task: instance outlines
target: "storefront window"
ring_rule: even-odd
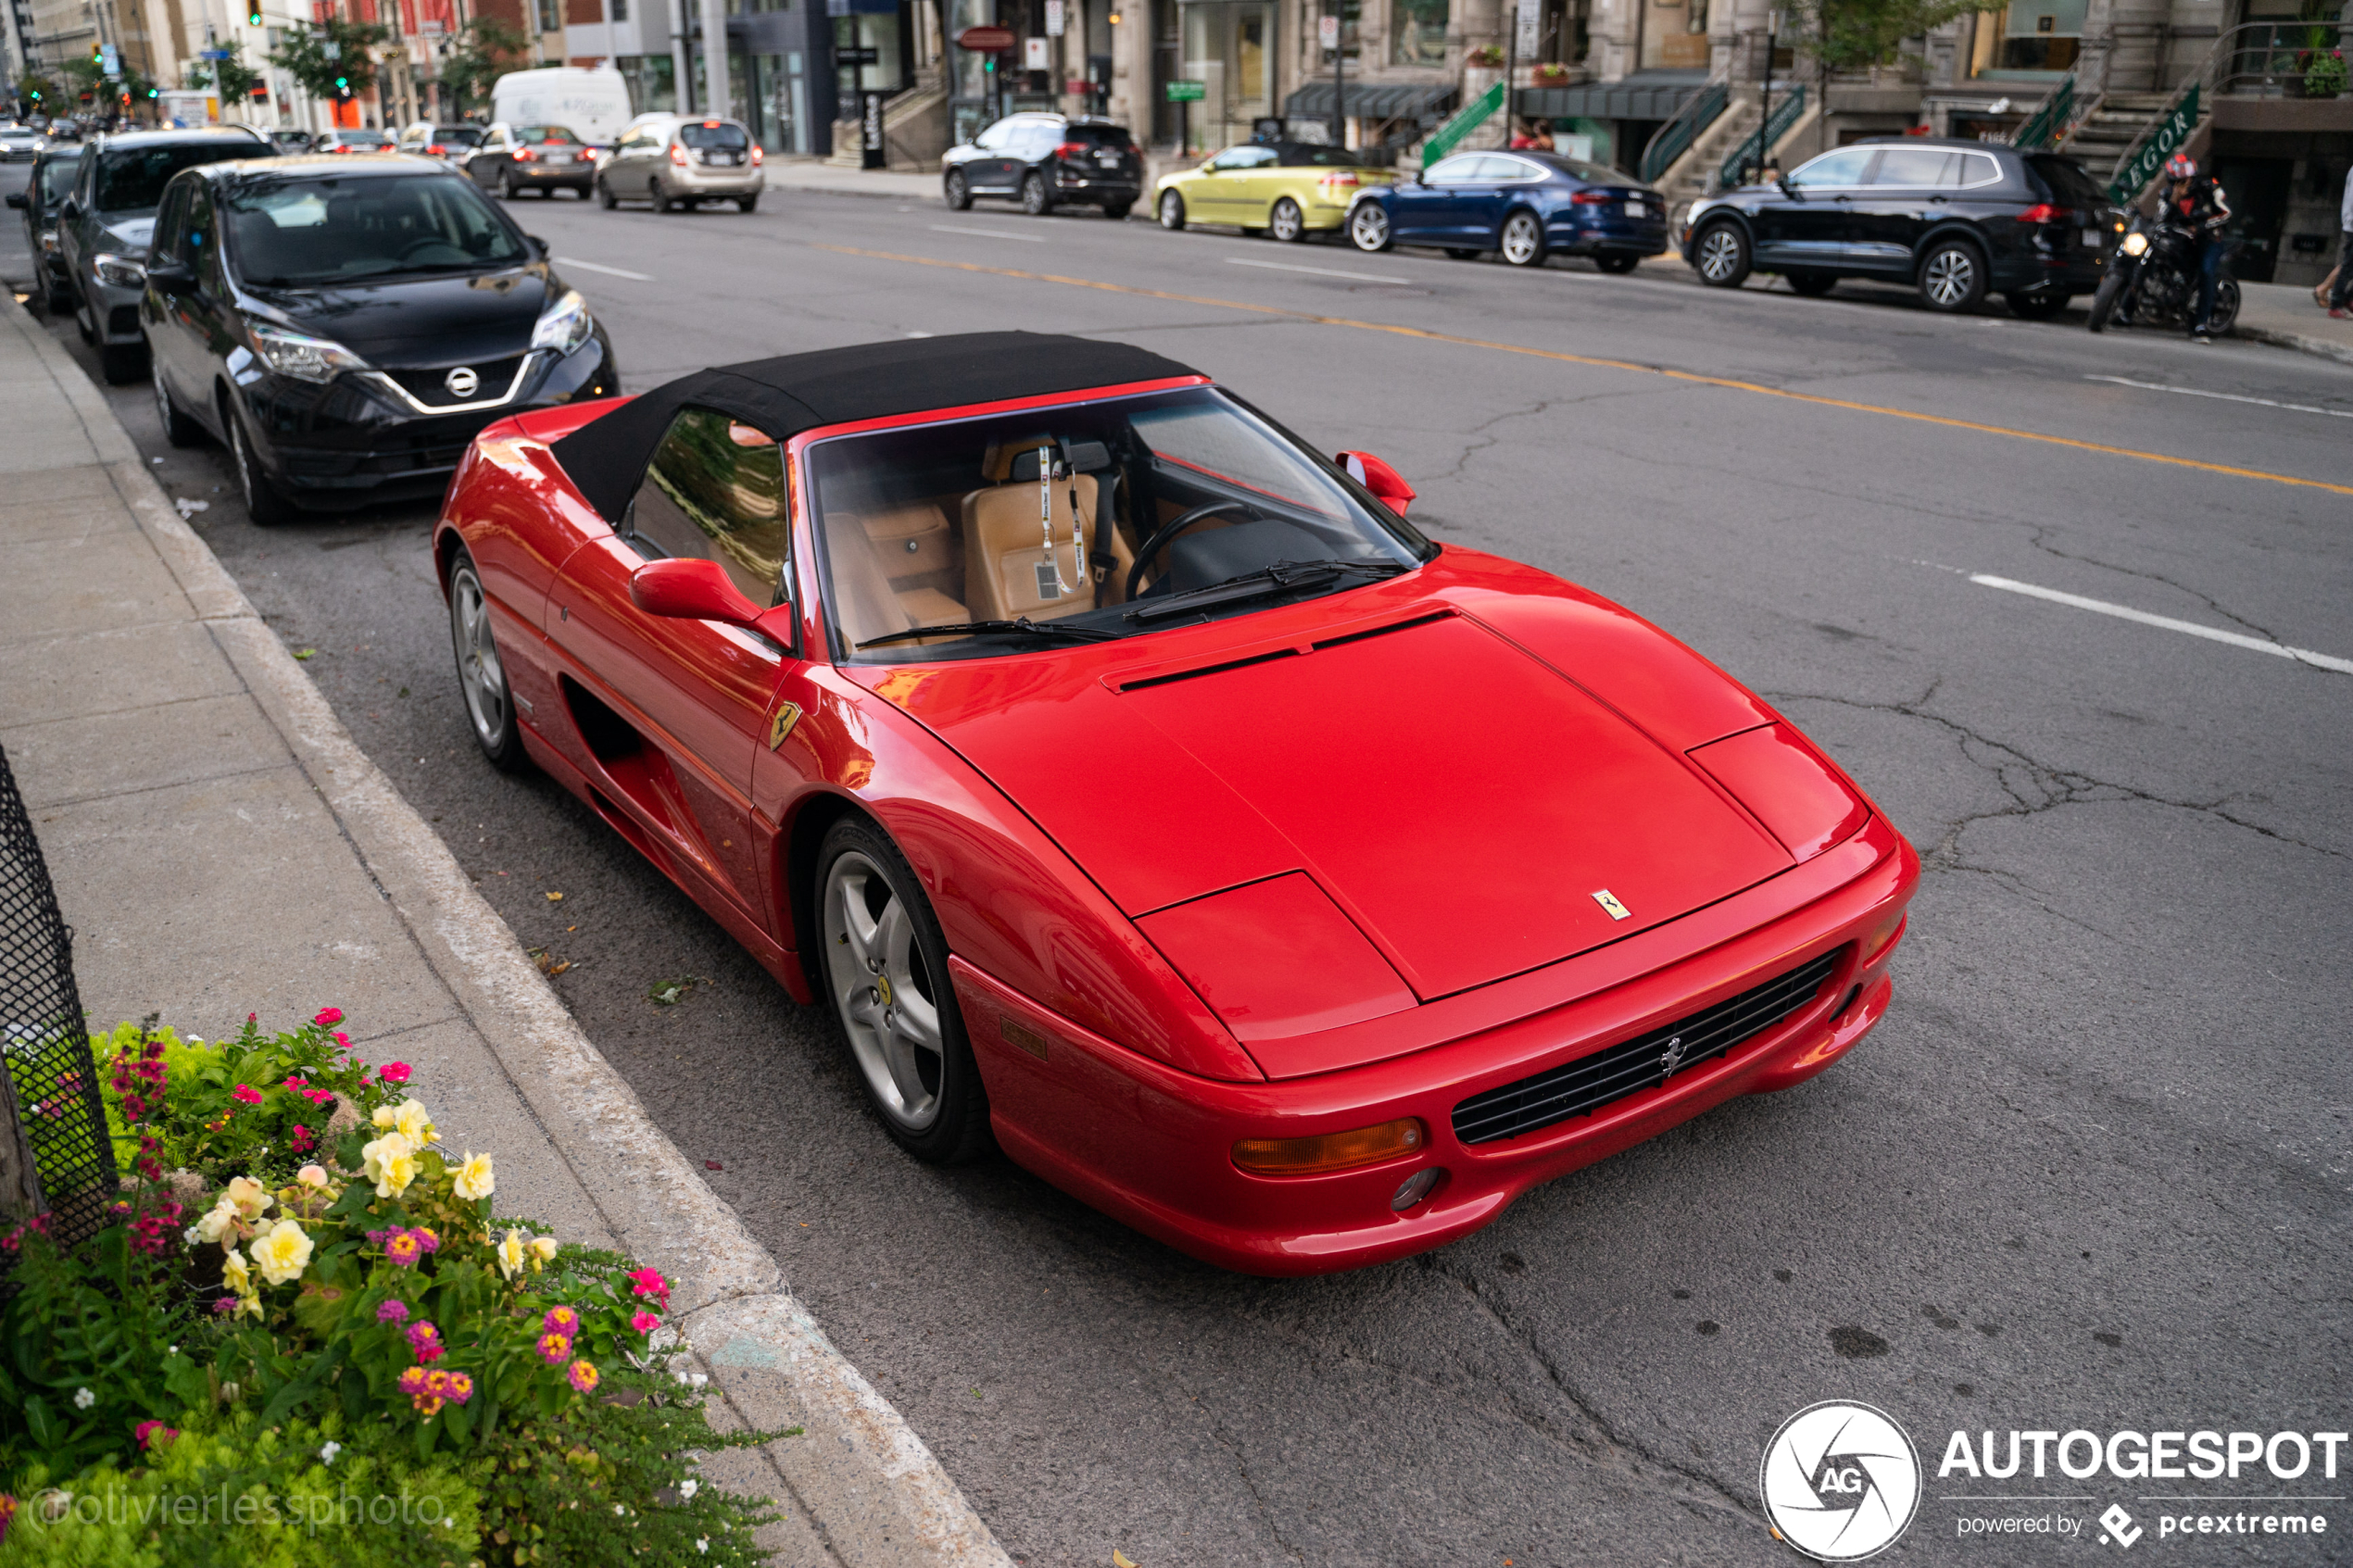
[[[838,67],[837,99],[844,107],[844,119],[856,117],[855,94],[860,90],[895,92],[904,85],[900,66],[900,16],[894,13],[886,15],[862,15],[834,18],[836,48],[864,47],[875,49],[876,63],[863,68]]]
[[[1705,0],[1645,0],[1641,56],[1643,69],[1705,69],[1710,64],[1710,41],[1706,31]]]
[[[674,77],[676,62],[667,54],[656,56],[617,56],[612,63],[625,82],[634,113],[674,111],[678,108]]]
[[[1393,0],[1390,20],[1391,61],[1392,65],[1438,67],[1444,65],[1451,0]]]
[[[2005,15],[1999,69],[2016,71],[2067,71],[2076,64],[2087,6],[2086,0],[2015,0]]]

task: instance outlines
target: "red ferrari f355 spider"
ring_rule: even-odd
[[[915,1157],[950,1162],[996,1145],[1046,1180],[1180,1249],[1235,1270],[1290,1275],[1353,1267],[1428,1249],[1482,1227],[1525,1189],[1654,1135],[1736,1095],[1784,1088],[1825,1069],[1882,1017],[1918,858],[1856,786],[1773,709],[1678,641],[1597,596],[1526,566],[1425,538],[1404,518],[1413,491],[1369,454],[1327,459],[1201,373],[1139,348],[1065,337],[999,332],[829,350],[698,372],[636,397],[523,413],[484,430],[452,482],[435,542],[467,709],[485,756],[558,777],[724,924],[795,997],[834,1012],[883,1127]]]

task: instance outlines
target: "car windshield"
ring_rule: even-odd
[[[48,160],[42,165],[39,171],[43,204],[48,206],[59,203],[70,192],[79,173],[80,157],[66,157]]]
[[[711,151],[744,151],[749,146],[748,135],[743,127],[724,122],[697,122],[680,126],[677,139],[687,148]]]
[[[520,144],[578,144],[579,140],[570,129],[560,126],[525,126],[515,128],[514,138]]]
[[[926,662],[1026,652],[1234,614],[1410,569],[1431,551],[1426,539],[1321,457],[1220,391],[1194,388],[824,440],[806,453],[837,656],[854,664]],[[916,628],[1017,623],[924,638],[901,636]],[[1134,562],[1149,545],[1151,555],[1139,573]]]
[[[159,202],[165,184],[182,169],[237,158],[268,156],[267,144],[242,137],[217,137],[195,142],[109,150],[102,154],[96,173],[95,204],[101,213],[151,213]]]
[[[245,186],[225,195],[223,225],[239,275],[248,283],[265,286],[352,282],[390,275],[482,270],[522,265],[532,257],[522,239],[467,180],[451,172],[292,179]]]
[[[392,138],[384,132],[360,130],[335,132],[334,138],[339,144],[356,146],[388,146],[393,144]]]
[[[452,144],[470,146],[479,145],[484,137],[482,128],[472,126],[441,126],[431,129],[426,140],[446,145]]]

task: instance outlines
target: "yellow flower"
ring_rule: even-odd
[[[225,1189],[224,1201],[233,1205],[240,1218],[247,1222],[258,1220],[273,1203],[267,1189],[258,1182],[245,1176],[231,1178]]]
[[[222,1271],[222,1283],[233,1294],[242,1297],[251,1294],[253,1286],[245,1257],[233,1245],[225,1254]]]
[[[523,1232],[511,1228],[498,1244],[497,1250],[497,1261],[504,1276],[511,1281],[522,1269],[525,1259]]]
[[[376,1195],[381,1198],[398,1198],[416,1177],[418,1171],[414,1147],[407,1136],[397,1132],[390,1132],[362,1147],[364,1174],[375,1184]]]
[[[224,1195],[216,1202],[215,1206],[196,1221],[194,1228],[199,1239],[206,1243],[219,1243],[236,1217],[235,1205]]]
[[[298,1278],[311,1259],[314,1244],[299,1224],[288,1220],[282,1220],[268,1232],[256,1237],[252,1245],[254,1257],[265,1278],[271,1285],[283,1285]]]
[[[259,1320],[263,1314],[262,1306],[257,1294],[240,1295],[232,1316],[249,1316]],[[235,1385],[223,1385],[224,1398],[234,1398]]]
[[[458,1198],[471,1201],[489,1197],[495,1189],[491,1156],[487,1153],[476,1157],[469,1151],[462,1164],[458,1167],[454,1179],[453,1189]]]
[[[555,1238],[547,1236],[535,1236],[525,1245],[535,1268],[554,1261],[559,1249],[559,1244]]]
[[[410,1097],[393,1110],[393,1126],[416,1148],[421,1148],[437,1140],[437,1133],[425,1109],[420,1101]]]
[[[396,1126],[396,1115],[393,1108],[386,1106],[378,1106],[371,1114],[371,1123],[377,1129],[390,1129]]]

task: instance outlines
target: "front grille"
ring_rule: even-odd
[[[502,358],[476,362],[471,366],[479,380],[475,390],[461,398],[446,386],[450,367],[421,370],[392,370],[386,372],[419,402],[434,408],[503,397],[523,356],[512,356]]]
[[[1663,1083],[1670,1074],[1665,1066],[1671,1046],[1680,1041],[1673,1072],[1723,1055],[1813,1002],[1844,954],[1843,947],[1699,1012],[1592,1054],[1459,1102],[1452,1116],[1457,1140],[1466,1146],[1499,1141],[1589,1113],[1627,1096]]]
[[[107,332],[110,337],[126,335],[140,331],[139,307],[133,305],[112,307],[108,317]]]

